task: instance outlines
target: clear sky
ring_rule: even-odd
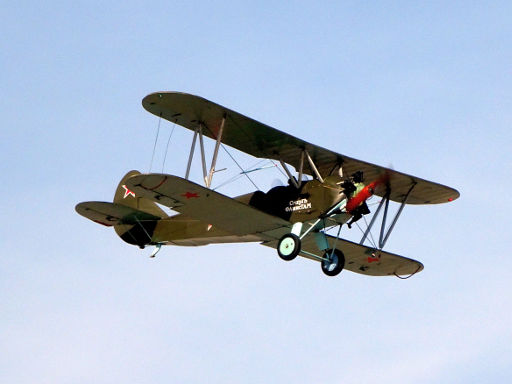
[[[512,376],[510,213],[512,125],[512,7],[509,2],[382,2],[366,5],[359,2],[140,2],[34,2],[14,1],[0,6],[1,131],[0,142],[2,212],[0,224],[0,383],[285,383],[463,383],[504,382]],[[144,110],[140,102],[146,94],[163,89],[197,94],[331,150],[458,188],[462,198],[448,205],[405,208],[386,249],[422,261],[426,270],[408,280],[366,277],[345,271],[334,279],[323,275],[318,264],[304,259],[284,263],[273,250],[255,244],[163,249],[156,259],[117,238],[113,230],[98,226],[74,213],[75,203],[87,200],[111,201],[117,181],[131,168],[148,172],[158,119]],[[178,126],[170,144],[165,171],[181,175],[191,134]],[[276,176],[261,172],[257,177],[261,189],[268,189]],[[221,192],[232,195],[250,187],[242,180]],[[163,138],[158,144],[153,170],[161,171]],[[162,123],[162,139],[173,126]],[[221,163],[234,169],[225,157]]]

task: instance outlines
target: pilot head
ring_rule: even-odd
[[[354,183],[359,183],[364,181],[364,176],[362,171],[358,171],[353,174],[352,175],[352,179]]]

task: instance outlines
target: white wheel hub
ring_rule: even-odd
[[[330,272],[331,272],[335,269],[338,264],[338,258],[336,254],[334,254],[330,256],[330,260],[327,263],[326,270]]]
[[[279,248],[279,250],[282,254],[287,256],[291,254],[292,254],[295,248],[295,241],[292,237],[287,237],[281,241]]]

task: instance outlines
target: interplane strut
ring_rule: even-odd
[[[203,134],[203,129],[206,125],[202,122],[200,122],[197,128],[195,128],[190,150],[189,155],[185,176],[185,179],[189,179],[191,167],[195,150],[196,145],[197,137],[199,137],[199,143],[201,154],[201,159],[203,175],[203,180],[207,188],[210,188],[217,161],[220,145],[222,141],[222,136],[226,119],[226,115],[224,115],[217,135],[215,149],[212,158],[211,166],[209,172],[207,173],[206,163],[206,159],[204,147]]]
[[[381,200],[378,207],[361,239],[359,243],[362,245],[365,241],[371,230],[376,220],[380,213],[382,207],[384,204],[384,211],[381,224],[379,239],[379,249],[382,249],[384,247],[402,212],[412,191],[416,185],[416,182],[413,182],[410,187],[408,191],[405,195],[402,200],[399,208],[392,221],[391,225],[386,229],[386,225],[389,205],[391,190],[388,188],[385,195]]]

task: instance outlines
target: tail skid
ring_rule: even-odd
[[[162,246],[162,245],[163,244],[160,243],[156,244],[156,245],[154,249],[151,253],[149,257],[153,259],[160,250]]]

